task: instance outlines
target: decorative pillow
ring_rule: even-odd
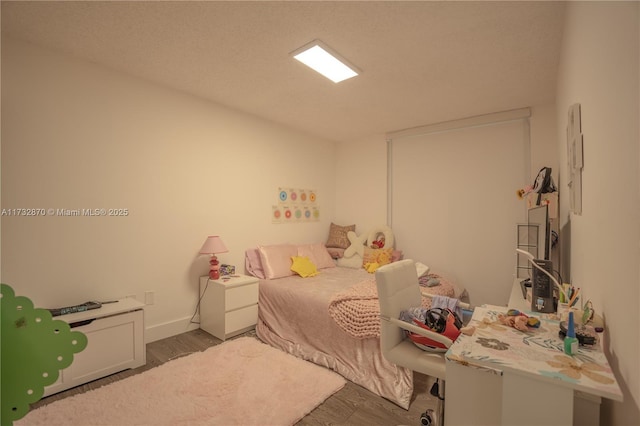
[[[356,225],[341,226],[331,223],[330,227],[329,236],[325,247],[335,247],[345,249],[350,245],[349,241],[347,237],[347,231],[355,231]]]
[[[366,245],[371,248],[393,248],[395,243],[394,239],[394,235],[391,229],[387,226],[381,226],[371,230],[368,235]]]
[[[311,262],[319,269],[336,267],[335,263],[323,243],[315,243],[317,244],[297,245],[297,252],[298,256],[304,256],[308,257]]]
[[[293,275],[291,269],[291,258],[297,255],[297,247],[292,244],[279,244],[281,245],[258,246],[262,265],[266,279],[273,279]]]
[[[361,269],[363,266],[363,258],[359,254],[355,254],[351,257],[343,257],[337,260],[337,266],[350,268],[357,269]]]
[[[362,266],[366,268],[366,265],[370,263],[376,263],[380,266],[391,263],[392,255],[393,250],[391,248],[383,249],[372,249],[365,246]]]
[[[248,273],[255,277],[261,279],[265,279],[265,276],[261,261],[259,249],[257,247],[255,248],[247,249],[245,252],[245,266]]]
[[[316,267],[313,263],[308,257],[304,256],[292,256],[291,260],[292,260],[291,270],[299,275],[304,278],[313,276],[319,273]]]
[[[393,250],[392,253],[392,262],[395,262],[399,260],[402,260],[403,256],[403,251],[399,250]]]
[[[344,257],[351,257],[357,253],[360,257],[364,257],[364,245],[367,240],[367,235],[363,234],[358,237],[354,231],[347,232],[347,237],[350,243],[349,247],[344,251]]]

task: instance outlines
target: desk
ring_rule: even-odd
[[[581,347],[577,355],[571,357],[564,354],[562,341],[558,336],[558,322],[542,317],[540,328],[525,333],[497,322],[498,313],[506,312],[506,307],[487,306],[476,308],[470,324],[477,327],[473,336],[460,336],[446,354],[447,384],[447,399],[445,421],[447,425],[574,425],[574,393],[579,392],[586,398],[599,403],[600,396],[622,402],[622,392],[604,354],[597,345],[593,348]],[[593,412],[588,424],[599,424],[599,409]]]

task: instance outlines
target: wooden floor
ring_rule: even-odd
[[[435,408],[436,399],[429,392],[433,379],[415,372],[414,389],[414,398],[408,411],[403,409],[392,403],[349,381],[345,386],[297,423],[297,425],[420,425],[420,415],[428,408]],[[222,343],[220,340],[201,330],[197,329],[186,333],[147,344],[146,348],[147,354],[146,365],[132,370],[127,370],[45,398],[32,405],[33,409],[67,397],[85,392],[148,370],[169,361]],[[255,336],[255,331],[250,331],[240,336]]]

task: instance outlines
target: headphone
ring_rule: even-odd
[[[433,308],[426,311],[425,321],[425,325],[430,329],[438,333],[442,333],[446,330],[447,324],[448,316],[452,315],[454,319],[454,324],[459,330],[463,325],[462,321],[456,313],[448,309],[437,308]]]

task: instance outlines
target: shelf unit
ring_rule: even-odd
[[[539,251],[538,231],[540,225],[536,224],[517,224],[517,248],[529,252],[536,258],[540,258]],[[532,266],[525,256],[519,253],[516,253],[516,278],[530,278]]]

